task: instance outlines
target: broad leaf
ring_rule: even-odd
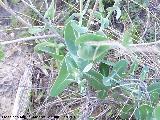
[[[119,19],[121,15],[121,11],[119,7],[116,7],[116,12],[117,12],[116,17],[117,21]]]
[[[87,72],[91,70],[93,66],[93,63],[88,64],[84,69],[83,72]]]
[[[56,9],[56,5],[55,0],[52,0],[52,1],[48,9],[45,13],[44,18],[49,18],[47,19],[53,20],[55,15]]]
[[[152,115],[153,109],[152,107],[146,104],[145,104],[143,105],[142,105],[138,108],[137,108],[135,112],[135,116],[137,120],[151,120],[152,119]]]
[[[86,42],[93,41],[103,41],[107,40],[107,37],[101,35],[89,33],[82,35],[77,39],[76,40],[76,44],[78,45]]]
[[[75,76],[75,75],[78,71],[78,67],[76,63],[72,57],[68,54],[67,54],[65,58],[65,60],[68,72],[72,75]]]
[[[133,105],[127,104],[125,105],[124,105],[120,113],[120,117],[123,119],[128,119],[134,111],[134,109]]]
[[[0,45],[0,62],[4,57],[5,56],[3,51]]]
[[[21,1],[19,0],[12,0],[10,1],[14,4],[16,4]]]
[[[122,44],[125,46],[128,46],[133,43],[132,41],[132,37],[131,30],[128,30],[124,32],[122,40]]]
[[[92,60],[94,55],[95,49],[95,47],[87,45],[81,45],[83,46],[79,46],[79,48],[77,52],[77,55],[81,58],[85,60]]]
[[[94,60],[98,61],[104,58],[104,56],[107,51],[109,47],[107,46],[102,46],[98,47],[87,45],[82,45],[80,46],[79,47],[79,48],[77,52],[78,56],[83,59],[86,60],[91,60],[96,61]]]
[[[134,72],[138,69],[138,65],[137,61],[134,61],[131,65],[129,72],[131,75],[134,75]]]
[[[125,77],[127,70],[128,65],[128,61],[126,60],[121,60],[117,62],[113,67],[113,71],[114,71],[121,77]]]
[[[64,91],[64,90],[72,81],[67,79],[68,75],[69,77],[69,72],[67,71],[67,67],[65,61],[65,59],[62,63],[59,73],[59,74],[56,80],[51,89],[51,96],[57,96]]]
[[[156,120],[160,120],[160,106],[157,106],[154,110],[154,119]]]
[[[104,85],[107,86],[111,86],[112,84],[112,80],[111,82],[112,78],[113,77],[104,77],[103,80],[102,80]]]
[[[156,105],[158,103],[159,99],[159,93],[157,92],[152,92],[150,96],[151,101],[153,105]]]
[[[68,49],[71,54],[76,55],[77,53],[77,47],[75,45],[76,33],[71,25],[70,21],[65,27],[64,34],[65,41]]]
[[[29,27],[28,31],[30,34],[34,34],[44,31],[44,28],[34,26],[30,28]]]
[[[110,67],[109,65],[101,62],[99,65],[99,70],[102,75],[106,77],[109,75],[109,71]]]
[[[89,30],[88,29],[87,27],[83,27],[79,25],[78,26],[78,22],[72,20],[71,23],[71,25],[73,28],[75,30],[79,33],[85,33]]]
[[[64,58],[64,55],[59,55],[61,54],[57,53],[57,49],[59,48],[55,48],[59,46],[54,44],[55,43],[47,42],[43,42],[38,44],[34,47],[34,50],[39,53],[46,53],[50,55],[51,56],[56,59],[61,60]]]
[[[148,74],[149,70],[150,69],[146,66],[144,66],[140,75],[140,79],[143,80],[145,80]]]
[[[103,83],[102,81],[103,77],[101,74],[96,71],[92,70],[91,70],[85,74],[84,75],[85,79],[88,80],[89,84],[94,88],[97,90],[106,90],[107,88]]]
[[[98,96],[97,97],[101,99],[105,99],[108,95],[106,90],[102,90],[98,91]]]
[[[152,93],[150,92],[158,92],[160,95],[160,82],[155,82],[157,83],[151,83],[153,84],[149,85],[147,89],[148,91],[148,92]]]
[[[104,29],[108,27],[109,25],[109,20],[110,19],[101,17],[101,29]]]

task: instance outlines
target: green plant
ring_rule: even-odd
[[[57,42],[55,41],[48,41],[38,42],[34,49],[38,54],[46,53],[53,58],[56,63],[58,71],[58,75],[52,86],[50,93],[52,97],[60,96],[65,89],[69,87],[72,83],[76,83],[82,96],[87,96],[87,88],[91,88],[95,92],[97,96],[100,100],[104,101],[112,97],[119,105],[116,105],[118,113],[114,116],[115,111],[113,110],[111,114],[115,117],[119,117],[122,119],[127,119],[134,118],[138,120],[151,120],[153,117],[155,120],[159,120],[159,114],[160,108],[159,103],[159,97],[160,91],[159,87],[160,83],[158,82],[150,82],[146,81],[149,75],[150,70],[148,66],[141,63],[141,60],[137,57],[138,55],[129,48],[132,47],[138,47],[132,43],[138,43],[139,35],[137,35],[140,30],[140,25],[133,23],[132,29],[125,29],[122,34],[111,28],[114,23],[111,18],[114,18],[118,21],[122,20],[126,22],[129,18],[127,13],[122,13],[121,8],[121,0],[96,0],[94,4],[94,2],[90,5],[90,0],[85,1],[81,0],[79,2],[80,11],[78,12],[75,10],[71,10],[66,14],[70,16],[65,21],[64,30],[64,41]],[[50,21],[55,21],[56,11],[56,1],[52,0],[50,5],[42,17],[45,23],[41,26],[35,26],[29,27],[28,31],[29,35],[34,35],[42,33],[48,31],[53,31],[55,30]],[[106,57],[110,50],[115,50],[115,48],[119,50],[119,48],[123,55],[123,51],[126,56],[120,59],[116,59],[116,62],[106,60]],[[92,21],[97,21],[99,24],[99,28],[94,31],[91,30],[90,27]],[[142,4],[143,7],[147,5],[148,1],[138,1],[138,4]],[[1,49],[0,50],[0,60],[4,55]],[[139,6],[136,5],[133,13],[135,14]],[[137,80],[136,71],[137,71],[140,73]],[[74,111],[77,116],[79,113],[79,108],[78,111]],[[138,70],[139,65],[142,68],[139,72]],[[93,10],[88,8],[92,7],[92,4],[94,5]],[[90,120],[95,117],[90,116]],[[38,17],[35,13],[34,17]],[[107,34],[106,30],[110,30]],[[70,0],[69,3],[72,3]],[[70,4],[68,5],[70,8]]]

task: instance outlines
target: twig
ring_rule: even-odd
[[[147,13],[147,18],[146,25],[144,26],[146,26],[144,31],[140,39],[141,41],[139,42],[143,43],[143,40],[142,40],[146,33],[148,29],[150,21],[150,13],[148,11],[150,10],[148,8],[146,9]]]
[[[99,0],[96,0],[96,1],[93,8],[92,12],[90,14],[89,19],[87,25],[87,27],[89,27],[91,22],[93,18],[93,15],[97,8]]]
[[[0,6],[2,7],[13,16],[17,18],[17,20],[23,24],[23,25],[27,26],[31,26],[32,25],[28,23],[19,16],[8,6],[1,1],[3,0],[0,0]]]
[[[28,106],[29,102],[29,95],[31,91],[31,89],[25,89],[24,87],[19,87],[23,85],[27,85],[31,88],[32,84],[31,80],[32,74],[30,69],[32,69],[27,67],[26,68],[24,72],[24,74],[21,79],[19,85],[16,96],[13,109],[12,111],[12,115],[10,120],[21,120],[21,118],[17,118],[13,116],[20,116],[24,115],[25,111]]]
[[[12,44],[12,43],[23,42],[30,41],[38,39],[43,39],[55,37],[54,38],[62,39],[56,36],[58,35],[52,34],[52,35],[48,35],[38,36],[34,36],[23,38],[18,39],[10,41],[6,41],[0,42],[1,45]]]

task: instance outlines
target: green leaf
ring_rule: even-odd
[[[99,64],[99,70],[102,75],[106,77],[109,75],[109,71],[110,67],[109,65],[102,62]]]
[[[159,93],[157,92],[152,92],[150,96],[151,101],[153,105],[156,105],[158,103],[159,99]]]
[[[81,59],[82,58],[78,58],[78,61],[77,59],[76,63],[80,71],[83,72],[83,71],[87,65],[91,63],[90,61]]]
[[[78,24],[78,22],[74,21],[73,19],[71,22],[71,25],[73,28],[75,30],[79,33],[85,33],[89,30],[88,29],[87,27],[83,27]]]
[[[102,80],[104,85],[107,86],[111,86],[112,85],[112,81],[110,81],[114,78],[110,77],[104,77],[103,80]]]
[[[123,119],[128,119],[134,111],[134,109],[133,105],[127,104],[125,105],[124,105],[120,113],[120,117]]]
[[[125,46],[128,46],[133,43],[132,39],[132,35],[131,32],[132,34],[131,30],[128,30],[124,32],[122,40],[122,44]]]
[[[53,20],[55,15],[56,9],[56,7],[55,0],[52,0],[52,1],[49,7],[45,13],[44,18],[49,18],[47,19]]]
[[[37,44],[34,48],[35,51],[39,53],[45,53],[43,52],[50,53],[54,53],[55,51],[55,47],[56,47],[54,43],[48,42],[44,42]]]
[[[107,51],[109,47],[108,46],[104,46],[98,47],[87,45],[82,45],[80,46],[79,47],[79,48],[77,52],[78,56],[83,59],[86,60],[91,60],[96,61],[94,60],[98,61],[104,58],[104,56]]]
[[[44,31],[44,28],[34,26],[30,28],[29,27],[28,31],[30,34],[34,34]]]
[[[65,59],[62,63],[59,73],[59,74],[56,80],[51,89],[51,96],[57,96],[62,93],[67,86],[69,86],[69,84],[73,81],[71,81],[66,78],[70,75],[69,74],[67,70],[67,67],[65,61]]]
[[[121,60],[117,62],[113,67],[113,71],[114,71],[121,77],[125,77],[128,65],[128,61],[126,60]]]
[[[102,16],[101,21],[101,29],[104,29],[108,27],[109,25],[109,19],[107,18],[103,18]]]
[[[138,62],[135,60],[131,65],[129,72],[131,75],[134,75],[134,70],[135,72],[138,68]]]
[[[147,89],[148,91],[148,92],[152,93],[150,92],[158,92],[160,95],[160,82],[154,82],[156,83],[151,83],[153,84],[149,85]]]
[[[68,54],[67,54],[65,58],[65,60],[68,72],[72,75],[75,76],[76,72],[77,74],[78,68],[78,67],[76,63],[72,57]]]
[[[93,63],[88,64],[84,69],[83,72],[87,72],[92,69],[93,65]]]
[[[73,28],[72,27],[70,22],[65,26],[64,35],[65,41],[68,49],[71,54],[76,55],[77,53],[77,47],[75,45],[76,34]]]
[[[99,91],[98,92],[98,96],[97,97],[101,99],[105,99],[108,95],[106,91],[107,90],[101,90]]]
[[[76,40],[76,44],[78,45],[86,42],[93,41],[103,41],[107,40],[107,37],[100,35],[91,33],[87,33],[87,34],[82,35],[77,39]]]
[[[135,116],[137,120],[152,120],[152,116],[153,108],[150,106],[146,104],[145,104],[143,105],[142,105],[138,108],[135,110]]]
[[[47,42],[43,42],[38,44],[34,47],[34,50],[39,53],[46,53],[50,55],[51,56],[56,59],[61,60],[64,58],[64,55],[59,55],[59,52],[58,54],[56,50],[57,50],[56,46],[57,47],[59,46],[54,44],[55,43]]]
[[[103,77],[101,74],[96,71],[92,70],[91,70],[85,74],[84,75],[84,76],[91,86],[97,90],[104,90],[108,89],[103,83],[102,81]]]
[[[3,51],[0,45],[0,62],[4,57],[5,56]]]
[[[154,116],[154,119],[156,120],[160,120],[160,106],[157,106],[154,110],[154,114],[153,112]]]
[[[108,51],[110,47],[108,46],[99,46],[101,47],[96,47],[96,48],[94,52],[93,61],[96,61],[97,62],[101,60],[105,57],[107,51]]]
[[[95,49],[95,47],[87,45],[81,45],[83,46],[79,46],[79,48],[77,52],[77,55],[81,58],[85,60],[92,60],[94,55]]]
[[[21,1],[19,0],[12,0],[10,1],[14,4],[16,4]]]
[[[121,11],[119,7],[116,7],[116,12],[117,12],[116,17],[117,21],[119,19],[121,15]]]
[[[148,74],[149,70],[150,69],[146,66],[144,66],[140,75],[140,79],[143,80],[145,80]]]

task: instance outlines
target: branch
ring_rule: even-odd
[[[27,26],[31,26],[32,25],[28,23],[19,16],[8,6],[1,1],[3,0],[0,0],[0,6],[2,7],[13,16],[17,18],[17,20],[23,24],[23,25]]]
[[[50,38],[55,37],[53,38],[62,39],[56,36],[58,35],[52,34],[54,35],[48,35],[38,36],[34,36],[23,38],[18,39],[10,41],[6,41],[0,42],[1,45],[12,44],[12,43],[23,42],[30,41],[38,39],[43,39]]]

